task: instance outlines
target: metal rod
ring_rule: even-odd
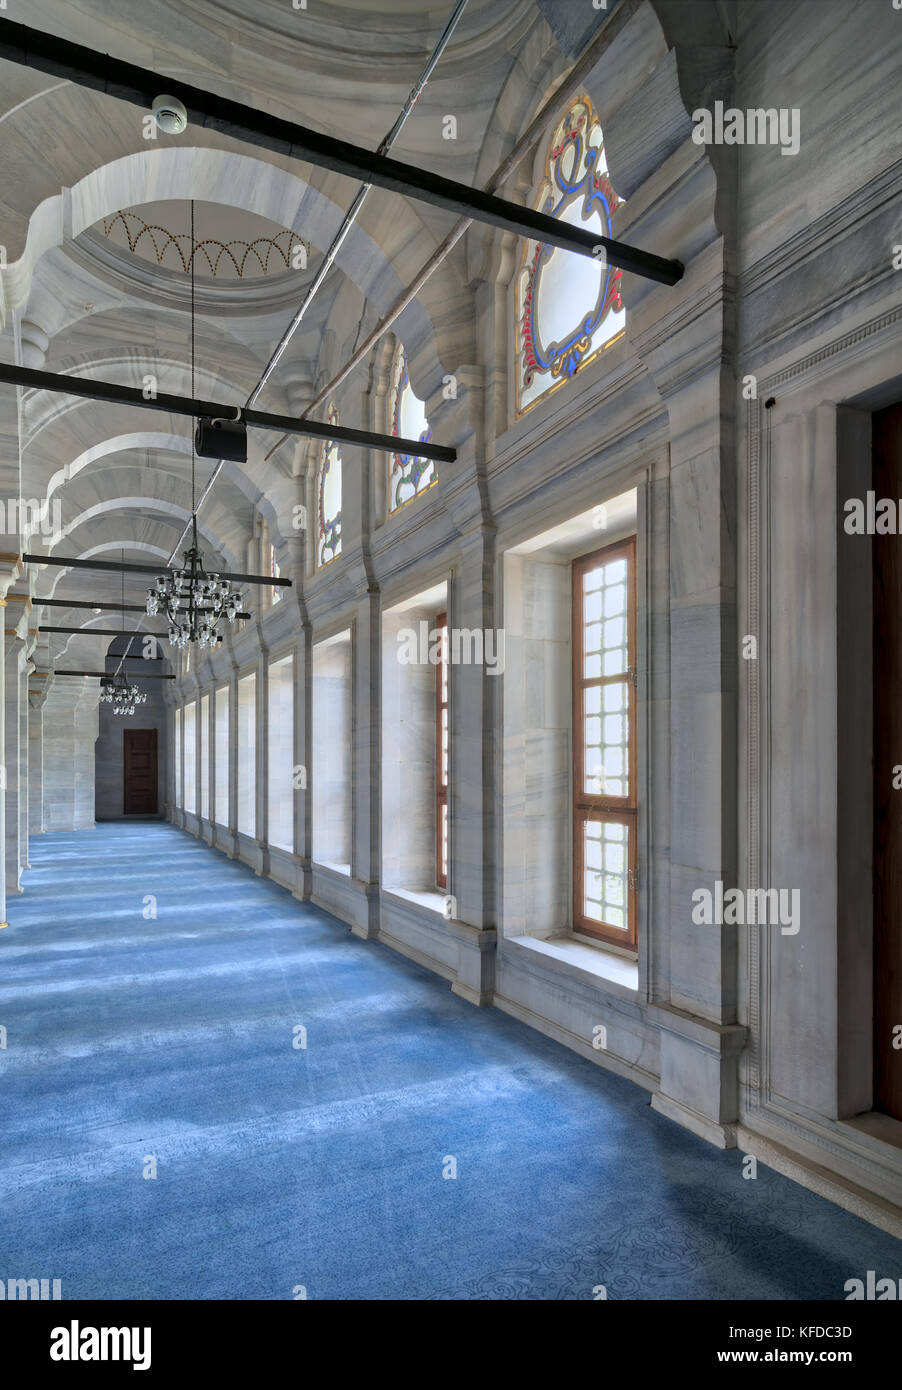
[[[110,603],[93,600],[82,600],[47,598],[33,596],[33,604],[35,608],[42,606],[51,607],[87,609],[97,612],[104,611],[120,611],[135,612],[146,615],[146,606],[138,604]],[[251,614],[243,612],[238,612],[235,617],[239,619],[249,619]],[[208,605],[200,605],[197,610],[201,612],[209,612],[213,609]]]
[[[39,624],[39,631],[43,633],[50,633],[78,635],[125,636],[150,636],[164,641],[166,634],[162,632],[142,632],[137,629],[103,628],[62,626]]]
[[[24,553],[22,557],[24,562],[75,568],[97,570],[120,573],[159,574],[161,566],[106,561],[68,557],[59,557],[29,553]],[[219,579],[235,582],[265,585],[276,587],[290,587],[293,581],[281,578],[274,580],[272,576],[264,576],[232,573],[220,571],[211,571],[209,578],[215,575]]]
[[[61,670],[55,669],[51,674],[55,676],[98,677],[105,681],[112,681],[116,673],[112,672],[95,671]],[[177,676],[173,674],[154,672],[143,672],[131,670],[127,674],[132,677],[136,677],[146,679],[175,680]]]
[[[454,462],[457,450],[440,445],[312,421],[298,421],[292,417],[174,395],[158,394],[153,399],[145,399],[140,389],[78,377],[40,371],[10,364],[0,364],[0,381],[29,389],[44,390],[198,418],[240,418],[248,426],[299,434],[329,441],[335,440],[393,453],[398,451],[440,462]],[[280,585],[288,585],[291,581],[281,580]]]
[[[329,271],[347,235],[354,223],[372,187],[372,183],[365,183],[358,191],[336,234],[324,256],[299,308],[279,341],[256,386],[246,402],[247,407],[253,405],[285,351]],[[459,0],[424,69],[408,96],[394,124],[377,147],[376,155],[385,155],[394,143],[435,68],[467,4],[467,0]]]
[[[671,286],[684,274],[682,264],[644,251],[416,167],[370,151],[296,123],[253,108],[50,35],[7,20],[0,20],[0,59],[37,69],[149,110],[155,97],[164,91],[184,103],[191,123],[294,159],[431,204],[457,216],[465,215],[515,234],[600,259],[625,270]]]
[[[247,399],[246,408],[253,405],[283,355],[334,262],[372,187],[369,182],[360,187],[337,232],[323,258],[300,306],[276,346],[257,384]],[[467,0],[459,0],[434,50],[393,125],[377,148],[377,154],[384,155],[390,149],[401,130],[439,60],[465,8]],[[218,460],[196,503],[195,514],[199,511],[217,481],[223,466],[223,460]],[[188,529],[187,523],[169,559],[171,565]],[[288,435],[283,435],[281,443]]]

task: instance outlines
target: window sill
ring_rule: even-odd
[[[327,861],[313,861],[313,869],[324,869],[340,875],[349,878],[351,871],[350,864]]]
[[[639,984],[638,963],[619,954],[607,951],[602,944],[589,944],[566,934],[545,939],[527,936],[508,938],[506,943],[540,957],[552,968],[566,975],[613,987],[616,992],[631,998],[638,998]]]
[[[415,904],[436,913],[445,918],[446,895],[436,889],[423,889],[415,890],[389,885],[383,885],[383,891],[387,894]]]

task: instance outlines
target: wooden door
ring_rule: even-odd
[[[158,810],[157,791],[157,729],[123,729],[124,745],[124,815],[156,815]]]
[[[902,789],[895,769],[902,768],[902,534],[874,536],[874,893],[874,1107],[902,1121],[902,1050],[893,1047],[894,1029],[902,1024]],[[878,498],[902,499],[902,404],[873,415],[874,490]]]

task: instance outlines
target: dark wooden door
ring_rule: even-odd
[[[124,739],[124,815],[135,814],[153,815],[157,813],[157,729],[124,729],[123,733]]]
[[[874,754],[875,807],[874,882],[874,962],[875,968],[874,1107],[902,1121],[902,1050],[893,1047],[894,1029],[902,1023],[902,789],[897,769],[902,769],[902,535],[875,535],[874,540]],[[902,499],[902,404],[873,415],[874,490],[878,498]]]

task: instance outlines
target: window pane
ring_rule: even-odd
[[[590,920],[605,924],[626,933],[628,929],[628,825],[587,820],[583,826],[584,876],[584,915]]]
[[[584,791],[589,795],[628,796],[629,742],[628,690],[627,681],[619,681],[602,689],[586,690],[587,704],[589,695],[600,695],[604,702],[604,715],[586,713],[584,720]]]

